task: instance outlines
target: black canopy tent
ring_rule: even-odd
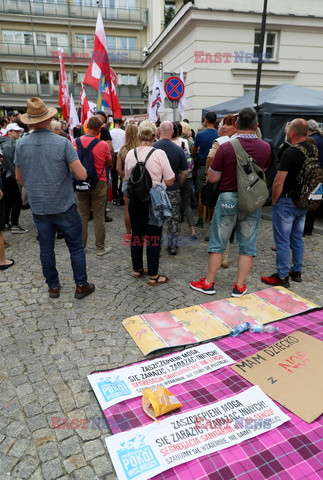
[[[282,84],[282,85],[261,91],[259,95],[259,120],[264,140],[270,141],[275,150],[284,140],[284,129],[286,122],[299,117],[307,119],[312,118],[319,122],[323,122],[323,91],[300,87],[289,84]],[[236,113],[243,108],[248,107],[254,107],[254,94],[252,93],[238,98],[209,107],[202,110],[203,119],[207,112],[211,111],[222,117],[230,113]]]

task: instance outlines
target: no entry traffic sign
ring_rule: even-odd
[[[178,77],[170,77],[165,83],[164,85],[164,89],[167,96],[170,100],[178,100],[183,96],[185,91],[185,87],[183,81]]]

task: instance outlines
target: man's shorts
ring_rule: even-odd
[[[4,231],[5,229],[6,222],[5,221],[5,208],[4,199],[1,199],[0,202],[0,231]]]
[[[234,227],[236,226],[236,236],[239,247],[239,255],[256,256],[257,233],[261,214],[261,208],[251,213],[243,212],[239,209],[238,202],[238,192],[224,192],[219,195],[212,221],[208,248],[208,252],[224,253]]]
[[[206,167],[205,165],[203,166],[199,166],[196,171],[196,180],[195,189],[196,193],[201,193],[203,187],[206,180]]]

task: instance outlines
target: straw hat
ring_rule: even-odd
[[[32,98],[27,100],[27,113],[20,116],[21,121],[26,124],[34,124],[42,122],[53,117],[57,113],[57,109],[53,107],[47,107],[45,103],[41,99],[37,97]]]

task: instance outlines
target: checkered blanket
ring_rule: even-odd
[[[323,480],[323,415],[309,425],[276,402],[275,402],[292,420],[251,440],[246,440],[239,444],[178,466],[154,477],[154,479],[182,480],[234,480],[260,480],[264,479],[287,480]],[[281,330],[274,335],[245,332],[237,337],[225,337],[214,343],[236,361],[253,354],[296,330],[300,330],[323,341],[323,308],[313,312],[286,319],[275,323]],[[172,392],[184,405],[179,413],[191,410],[236,394],[250,387],[250,383],[227,366],[219,370],[207,374],[197,379],[171,387]],[[113,433],[122,432],[152,422],[143,412],[141,404],[141,396],[120,403],[105,410],[104,414]]]

